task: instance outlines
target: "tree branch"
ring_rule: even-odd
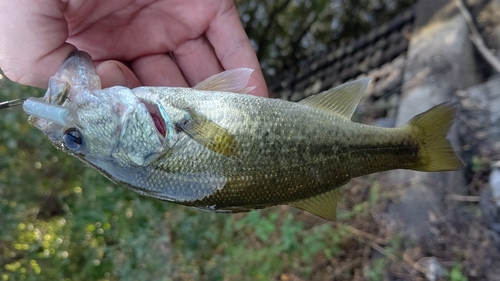
[[[500,73],[500,62],[490,51],[485,44],[483,39],[477,29],[470,14],[461,0],[455,0],[455,2],[466,21],[469,27],[471,33],[469,39],[474,43],[478,50],[484,58],[496,71]]]

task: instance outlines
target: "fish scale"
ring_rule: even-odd
[[[403,130],[377,128],[351,122],[342,117],[320,112],[316,109],[297,105],[292,111],[295,118],[287,118],[291,107],[285,102],[279,102],[269,105],[263,100],[249,96],[244,99],[238,96],[229,99],[226,93],[211,93],[208,98],[201,97],[204,93],[190,91],[182,94],[174,93],[175,97],[163,96],[166,101],[190,106],[216,123],[222,123],[221,119],[228,122],[224,126],[237,138],[242,150],[241,161],[219,156],[214,152],[198,144],[178,144],[188,150],[159,159],[151,165],[181,167],[199,173],[222,171],[222,176],[228,179],[224,187],[211,196],[185,204],[208,208],[215,205],[215,209],[225,209],[238,210],[237,206],[250,202],[258,206],[265,206],[288,203],[320,194],[343,185],[350,178],[365,174],[397,168],[411,168],[417,161],[416,145],[406,146],[407,135]],[[222,96],[224,100],[222,112],[237,112],[253,121],[251,125],[240,118],[210,114],[214,109],[206,99],[211,99],[213,104],[220,104],[217,96]],[[260,196],[262,191],[270,192],[266,187],[273,189],[272,196]],[[189,161],[200,161],[195,171]],[[266,116],[265,112],[272,112],[272,117]],[[198,146],[200,150],[192,150],[193,145]],[[405,160],[409,162],[407,166],[400,164]],[[281,122],[268,122],[276,118]],[[339,139],[348,140],[342,144]],[[342,166],[350,168],[333,168]],[[203,102],[189,102],[198,100]],[[366,155],[366,151],[373,152]]]
[[[354,177],[393,169],[410,169],[422,171],[443,171],[460,169],[463,164],[454,152],[446,136],[457,112],[457,106],[452,103],[441,104],[415,117],[406,125],[396,128],[380,128],[352,122],[350,119],[368,83],[367,79],[350,82],[306,99],[298,103],[263,98],[239,93],[248,91],[246,85],[251,73],[249,69],[234,69],[211,77],[192,88],[168,87],[141,87],[133,89],[118,87],[102,89],[90,56],[78,51],[66,61],[58,72],[52,77],[45,97],[41,99],[28,99],[24,104],[25,110],[31,115],[30,122],[40,129],[56,147],[74,156],[118,184],[145,196],[217,212],[240,212],[277,205],[288,204],[329,220],[335,219],[339,188]]]

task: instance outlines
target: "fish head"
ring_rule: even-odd
[[[147,165],[156,159],[167,150],[165,123],[156,106],[140,99],[130,89],[118,86],[105,89],[101,89],[101,85],[90,56],[83,52],[77,52],[66,60],[57,73],[50,80],[48,89],[44,97],[40,99],[30,98],[24,104],[25,111],[30,115],[29,122],[41,130],[56,147],[98,168],[99,170],[108,172],[113,169],[131,167],[139,167]]]

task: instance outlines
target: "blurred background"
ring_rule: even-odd
[[[356,78],[371,77],[372,81],[355,114],[354,121],[388,127],[402,124],[415,115],[443,101],[460,102],[461,110],[450,138],[467,165],[462,171],[439,173],[422,173],[407,171],[394,171],[357,178],[342,189],[337,222],[329,222],[290,207],[282,206],[236,215],[210,213],[143,197],[115,185],[78,161],[54,149],[39,131],[26,122],[27,115],[18,108],[3,110],[0,114],[0,280],[330,280],[500,280],[500,164],[500,85],[498,64],[500,41],[500,0],[470,0],[466,2],[442,0],[236,0],[242,21],[261,62],[272,97],[295,101]],[[0,100],[8,100],[43,95],[45,91],[13,83],[0,74]]]

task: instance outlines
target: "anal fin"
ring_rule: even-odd
[[[336,216],[337,202],[340,188],[335,188],[334,190],[309,198],[294,202],[288,204],[294,207],[306,211],[314,215],[318,216],[327,220],[334,221],[336,220]]]

